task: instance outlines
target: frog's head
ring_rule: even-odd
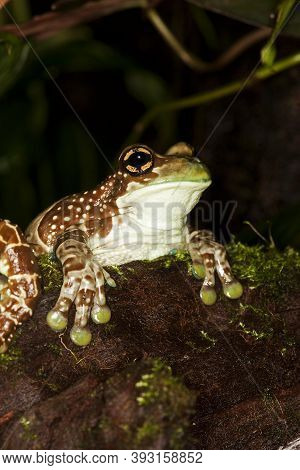
[[[158,154],[145,145],[137,144],[126,148],[119,157],[119,174],[126,185],[123,194],[117,198],[118,208],[134,206],[142,207],[142,218],[149,220],[149,212],[156,212],[158,219],[162,221],[163,225],[166,226],[166,207],[170,208],[168,219],[176,217],[183,218],[189,213],[199,200],[203,191],[211,184],[211,178],[208,169],[194,154],[193,148],[184,143],[178,143],[170,148],[165,155]]]

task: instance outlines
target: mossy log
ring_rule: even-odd
[[[259,246],[250,248],[237,243],[228,247],[233,267],[244,283],[244,295],[238,302],[225,298],[219,286],[217,304],[209,307],[203,305],[199,297],[200,281],[191,276],[190,261],[186,254],[163,258],[153,262],[136,262],[109,270],[117,283],[117,288],[107,288],[108,301],[112,311],[112,320],[106,325],[91,325],[93,339],[88,347],[80,349],[71,342],[69,336],[70,325],[64,334],[58,336],[47,327],[45,317],[57,298],[61,275],[54,262],[45,256],[41,261],[45,284],[45,292],[32,319],[22,326],[7,354],[0,355],[0,448],[5,449],[164,449],[274,449],[287,446],[299,436],[299,394],[297,369],[297,318],[300,308],[300,254],[290,249],[282,253]]]

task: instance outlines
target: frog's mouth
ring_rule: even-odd
[[[209,187],[212,181],[209,179],[187,179],[187,180],[180,178],[171,178],[167,179],[163,179],[158,181],[154,181],[149,184],[149,186],[154,186],[167,185],[165,186],[173,185],[175,190],[176,190],[176,186],[184,187],[189,188],[187,187],[192,187],[196,189],[200,192],[202,192],[208,187]]]
[[[164,165],[153,172],[157,173],[157,177],[152,179],[148,184],[150,186],[154,185],[158,185],[170,183],[179,183],[177,184],[185,183],[189,184],[190,183],[198,186],[198,190],[201,191],[205,190],[211,183],[211,176],[209,171],[207,167],[201,162],[196,159],[184,159],[183,158],[175,160],[172,166],[173,168],[170,172],[170,165]]]

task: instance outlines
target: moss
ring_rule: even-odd
[[[132,267],[127,267],[127,271],[134,273],[135,271],[136,270]]]
[[[242,333],[245,338],[254,341],[271,341],[273,343],[283,356],[295,345],[295,341],[287,332],[284,318],[279,314],[270,310],[267,297],[264,296],[260,301],[261,305],[256,306],[240,303],[238,309],[234,312],[231,315],[230,323],[235,325],[238,331]]]
[[[62,388],[57,385],[58,384],[46,382],[45,384],[51,391],[56,392],[60,391],[61,389]]]
[[[135,437],[135,441],[137,446],[139,446],[144,443],[142,442],[154,440],[157,435],[159,435],[160,429],[160,425],[157,423],[153,422],[151,420],[147,421],[146,421],[137,429]]]
[[[245,304],[241,302],[234,305],[224,298],[224,303],[229,309],[230,323],[235,325],[245,338],[252,341],[271,341],[279,351],[281,355],[285,355],[296,342],[287,332],[284,315],[284,308],[280,307],[296,289],[299,289],[300,269],[300,252],[288,247],[284,250],[280,251],[273,247],[266,247],[262,245],[249,246],[239,243],[230,243],[227,247],[233,272],[239,279],[247,281],[250,290],[260,289],[255,300],[255,306],[249,303]]]
[[[136,398],[138,405],[146,409],[146,414],[147,418],[137,429],[135,433],[134,442],[137,447],[141,446],[145,446],[152,441],[154,437],[162,431],[163,425],[169,436],[169,441],[172,448],[181,448],[184,444],[183,440],[185,432],[188,426],[189,418],[193,408],[195,397],[183,384],[179,378],[173,376],[171,368],[160,359],[153,359],[149,373],[143,374],[140,379],[136,384],[138,394]]]
[[[47,377],[47,373],[46,372],[44,366],[42,366],[38,368],[37,373],[36,373],[38,377],[42,378],[46,378]]]
[[[10,365],[19,361],[21,357],[21,351],[16,346],[12,345],[11,344],[7,352],[3,354],[0,354],[0,367],[4,368],[6,371]]]
[[[186,341],[185,344],[193,350],[196,350],[200,352],[205,352],[213,348],[215,345],[217,341],[216,339],[210,336],[209,335],[206,331],[202,330],[200,330],[199,335],[199,340],[195,341],[194,337],[194,341],[190,340]]]
[[[121,266],[115,265],[110,265],[109,268],[113,269],[120,277],[124,277],[126,280],[124,273],[120,267]]]
[[[188,251],[182,250],[178,250],[174,249],[170,254],[156,258],[152,260],[142,260],[141,262],[145,264],[148,268],[153,269],[157,269],[157,263],[163,268],[169,268],[175,264],[179,262],[186,263],[188,274],[192,276],[192,263],[191,258]]]
[[[42,366],[38,368],[36,375],[40,378],[40,382],[42,383],[44,387],[46,387],[52,391],[54,392],[58,392],[60,389],[60,388],[57,384],[50,382],[47,381],[48,377],[50,378],[48,372],[46,371],[44,366]]]
[[[48,343],[50,344],[47,344],[48,349],[50,350],[57,355],[60,356],[62,355],[62,351],[61,346],[57,345],[59,344],[52,343]]]
[[[104,325],[103,333],[107,335],[113,333],[113,332],[116,328],[116,324],[114,323],[108,323]]]
[[[201,349],[206,350],[208,350],[215,346],[215,345],[217,341],[215,338],[209,336],[209,335],[206,331],[202,330],[201,329],[200,334],[199,332],[200,336],[206,343],[206,345]]]
[[[187,251],[181,250],[173,250],[169,255],[164,257],[164,266],[168,268],[168,267],[173,266],[171,265],[178,262],[182,262],[191,263],[191,259],[189,254]]]
[[[58,262],[52,254],[43,254],[38,257],[38,261],[41,271],[45,293],[50,290],[61,287],[63,281],[63,277],[61,268]]]
[[[264,287],[268,296],[277,297],[297,286],[297,278],[300,274],[300,253],[289,247],[282,252],[273,247],[266,248],[263,245],[249,246],[239,243],[231,243],[226,247],[231,260],[231,266],[236,276],[241,280],[248,280],[250,288]]]
[[[31,420],[29,420],[23,416],[24,417],[21,417],[19,421],[23,429],[24,434],[24,438],[29,441],[32,441],[37,439],[37,435],[36,434],[32,432],[31,427],[32,429],[32,425],[30,421]]]
[[[106,431],[106,430],[109,431],[111,426],[111,423],[109,419],[105,416],[103,417],[102,417],[98,424],[98,429]]]
[[[231,318],[230,323],[236,324],[239,330],[245,334],[255,339],[255,340],[268,339],[272,338],[274,333],[274,329],[272,323],[273,318],[268,309],[263,307],[240,303],[239,308]]]

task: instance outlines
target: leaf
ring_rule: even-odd
[[[268,66],[272,66],[275,60],[276,54],[275,42],[277,38],[283,29],[286,23],[288,25],[289,18],[293,11],[296,1],[297,0],[283,0],[278,6],[277,8],[276,23],[270,38],[269,39],[266,44],[261,51],[261,60],[264,65]]]
[[[274,20],[279,2],[276,0],[210,0],[186,0],[191,3],[198,6],[224,15],[256,26],[268,26],[270,27],[274,26]],[[294,36],[300,36],[300,9],[298,8],[289,22],[284,29],[284,33],[290,34]]]
[[[68,72],[94,70],[121,70],[132,66],[132,60],[114,48],[102,42],[92,38],[89,30],[83,27],[72,30],[63,31],[55,36],[53,36],[37,45],[37,52],[43,59],[44,64],[48,67],[52,67],[59,68],[59,72]]]
[[[161,77],[151,72],[144,69],[132,69],[127,72],[125,76],[125,80],[129,94],[139,101],[144,104],[147,108],[158,104],[162,101],[166,100],[169,96],[168,88],[167,85]]]
[[[21,72],[28,58],[29,46],[25,44],[19,39],[16,36],[5,33],[1,33],[0,38],[0,97],[15,83]]]

